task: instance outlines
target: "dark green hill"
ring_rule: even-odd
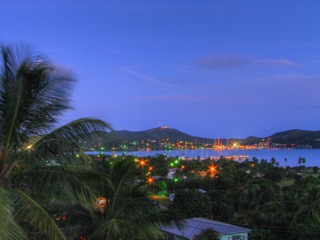
[[[251,136],[242,140],[241,139],[241,144],[246,145],[252,145],[260,143],[264,141],[265,143],[269,138],[270,143],[270,147],[274,147],[303,148],[320,148],[320,131],[314,131],[294,129],[293,130],[289,130],[281,132],[276,133],[272,135],[262,138]]]
[[[264,138],[253,137],[255,136],[251,136],[249,137],[248,137],[242,140],[240,140],[240,143],[244,145],[253,145],[258,143],[262,141],[261,140]]]
[[[209,143],[213,143],[214,141],[213,139],[203,138],[192,136],[183,132],[177,130],[172,128],[164,127],[157,127],[159,128],[155,128],[144,131],[133,132],[124,130],[111,132],[109,135],[110,140],[125,140],[130,141],[153,140],[158,140],[167,139],[171,141],[183,141],[188,142]]]
[[[290,130],[276,133],[270,136],[269,137],[273,143],[284,144],[288,146],[286,147],[306,147],[319,148],[320,146],[320,131],[313,131],[305,130],[293,129],[295,130]]]
[[[268,137],[275,139],[278,138],[297,138],[295,137],[302,138],[319,138],[320,140],[320,131],[313,131],[305,130],[293,129],[295,130],[290,130],[276,133]]]
[[[127,150],[132,149],[142,149],[147,147],[152,147],[152,149],[160,149],[168,143],[172,144],[180,141],[192,143],[198,146],[204,146],[207,144],[213,144],[216,139],[203,138],[190,135],[172,128],[164,127],[160,127],[136,132],[124,130],[116,131],[108,133],[107,136],[84,143],[82,147],[86,149],[91,148],[96,149],[103,146],[107,149],[120,149],[126,148]],[[264,147],[268,146],[272,147],[299,148],[320,148],[320,131],[312,131],[295,129],[276,133],[270,136],[264,138],[251,136],[244,139],[228,139],[230,140],[234,140],[244,145],[255,145]],[[230,142],[226,139],[219,139],[220,142],[225,145]],[[149,145],[145,144],[149,141]]]

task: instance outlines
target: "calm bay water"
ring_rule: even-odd
[[[119,156],[124,155],[131,155],[139,157],[153,156],[157,154],[165,154],[169,156],[177,157],[181,157],[196,158],[200,157],[201,159],[210,157],[229,156],[247,156],[251,161],[253,157],[255,157],[260,160],[263,159],[271,161],[272,156],[279,162],[280,166],[299,166],[298,161],[299,157],[302,157],[306,159],[306,166],[320,166],[320,149],[294,149],[290,150],[286,149],[266,149],[244,150],[240,149],[230,150],[224,150],[220,151],[209,149],[199,149],[197,150],[187,150],[155,151],[147,151],[125,152],[99,152],[97,151],[87,152],[87,154],[96,155],[96,154],[117,155]],[[285,157],[288,160],[285,163]]]

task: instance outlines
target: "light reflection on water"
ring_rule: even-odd
[[[146,151],[124,152],[107,152],[95,151],[85,152],[88,154],[97,155],[95,154],[116,155],[120,156],[123,155],[131,155],[139,157],[154,156],[157,154],[165,154],[169,156],[178,157],[191,158],[198,158],[202,159],[211,157],[228,156],[248,156],[251,161],[253,157],[255,157],[260,160],[263,159],[270,161],[272,157],[276,159],[279,162],[280,166],[299,166],[298,161],[299,157],[302,157],[306,159],[306,166],[320,166],[320,149],[265,149],[245,150],[241,149],[225,150],[199,149],[195,150],[173,150],[167,151],[163,150],[153,151]],[[284,160],[287,159],[287,162]]]

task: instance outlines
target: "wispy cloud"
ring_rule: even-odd
[[[198,67],[209,70],[210,69],[227,69],[234,68],[246,65],[250,63],[250,60],[243,58],[235,56],[219,55],[221,56],[208,56],[197,58],[195,62]]]
[[[272,68],[283,67],[298,67],[298,64],[290,60],[284,58],[280,59],[264,58],[256,58],[250,57],[252,58],[238,56],[228,55],[220,55],[216,56],[208,55],[210,56],[199,57],[194,61],[196,66],[199,68],[207,70],[232,69],[239,68],[247,66],[254,67]]]
[[[170,86],[175,86],[174,84],[166,82],[167,81],[160,80],[156,78],[149,76],[146,75],[132,70],[127,68],[121,68],[122,71],[138,78],[139,79],[151,84],[161,85]]]
[[[298,65],[298,64],[294,62],[287,59],[255,59],[251,61],[253,62],[252,63],[259,66],[266,67],[279,67],[284,66],[293,67],[297,67]]]

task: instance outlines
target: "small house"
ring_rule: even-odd
[[[164,233],[167,240],[192,240],[203,231],[210,229],[216,231],[219,235],[221,240],[248,240],[248,233],[252,231],[249,229],[221,222],[205,218],[190,218],[182,220],[180,228],[174,225],[168,226],[162,226],[161,229]]]

